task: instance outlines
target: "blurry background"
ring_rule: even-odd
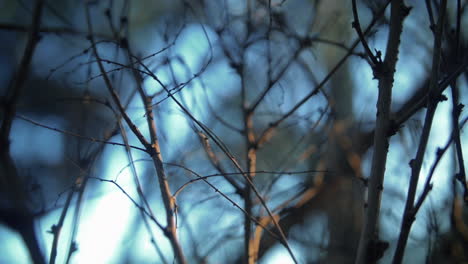
[[[351,49],[357,38],[352,26],[351,1],[340,0],[326,1],[300,0],[202,1],[138,0],[64,1],[44,0],[40,29],[40,35],[24,85],[16,103],[16,111],[10,134],[10,154],[19,177],[20,191],[5,185],[1,188],[0,263],[27,263],[31,261],[27,245],[7,214],[16,205],[5,193],[22,192],[27,194],[27,206],[34,215],[34,227],[42,254],[49,260],[53,247],[57,249],[57,263],[172,263],[174,258],[170,244],[156,224],[139,210],[145,196],[156,219],[164,224],[165,214],[154,166],[141,144],[123,120],[104,83],[91,48],[84,4],[89,2],[94,37],[106,70],[130,118],[145,136],[149,138],[145,109],[136,88],[140,85],[151,98],[165,167],[172,192],[177,195],[177,223],[180,242],[189,263],[243,263],[244,245],[244,200],[238,191],[246,182],[221,148],[228,149],[244,170],[255,169],[254,183],[270,209],[281,216],[280,224],[284,228],[294,253],[300,263],[353,263],[358,243],[365,191],[364,181],[369,177],[378,88],[370,66],[364,58],[362,48]],[[438,163],[432,180],[433,188],[418,214],[410,235],[405,258],[405,263],[438,263],[442,260],[468,261],[467,213],[458,199],[464,190],[454,176],[460,170],[451,144]],[[403,114],[424,95],[431,68],[433,37],[425,1],[406,1],[413,9],[405,21],[393,93],[392,112]],[[381,262],[391,261],[399,232],[410,173],[409,161],[414,158],[424,118],[424,108],[409,115],[396,135],[391,138],[380,221],[381,238],[390,244]],[[23,56],[34,11],[34,0],[3,0],[0,4],[0,91],[3,107]],[[448,100],[440,104],[437,110],[420,179],[419,195],[437,157],[436,150],[449,142],[453,129],[451,89],[444,92]],[[381,17],[377,14],[387,1],[357,1],[362,27],[375,23],[368,36],[370,46],[384,54],[388,32],[389,8]],[[284,246],[264,232],[259,247],[259,263],[293,263]],[[456,1],[449,1],[445,53],[451,55],[450,37],[455,26]],[[271,228],[267,214],[256,197],[252,196],[251,215]],[[458,101],[467,104],[467,69],[457,81]],[[462,0],[462,25],[468,26],[467,2]],[[127,60],[127,47],[147,68]],[[210,130],[223,147],[217,145],[198,124]],[[461,128],[462,147],[466,150],[468,134]],[[190,116],[170,97],[164,87],[189,111]],[[465,50],[468,34],[466,26],[461,33]],[[204,175],[216,189],[197,178]],[[253,147],[250,136],[263,141]],[[136,178],[141,186],[143,195],[138,195]],[[59,237],[53,228],[63,224]],[[132,68],[137,70],[141,79],[135,80]],[[466,112],[462,112],[458,122],[466,121]],[[146,71],[151,71],[161,82],[156,81]],[[105,144],[101,141],[123,143],[119,145]],[[255,152],[254,167],[250,150]],[[2,123],[7,114],[2,110]],[[252,225],[252,233],[260,230]],[[448,58],[443,67],[449,68]]]

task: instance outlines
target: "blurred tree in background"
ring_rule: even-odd
[[[468,195],[463,152],[467,139],[463,103],[467,100],[468,62],[468,1],[338,0],[198,0],[194,1],[146,0],[87,0],[83,1],[5,0],[0,3],[0,68],[0,183],[0,263],[348,263],[466,263],[468,259]]]

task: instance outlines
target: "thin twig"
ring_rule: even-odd
[[[428,106],[417,152],[415,159],[410,161],[411,175],[408,190],[408,194],[403,215],[400,233],[393,261],[394,264],[399,264],[402,262],[410,230],[415,218],[414,203],[419,176],[423,161],[435,111],[440,100],[439,95],[438,83],[440,70],[440,62],[442,47],[443,30],[445,22],[447,0],[442,0],[434,40],[434,48],[431,75],[428,100],[427,102]]]
[[[306,95],[288,111],[281,117],[275,121],[270,123],[268,128],[263,131],[260,135],[257,140],[257,146],[260,146],[269,139],[276,128],[284,121],[295,112],[304,104],[311,98],[317,94],[322,88],[341,67],[348,58],[353,54],[354,50],[361,41],[357,38],[351,46],[348,51],[336,64],[319,84],[310,92]],[[374,18],[365,31],[364,35],[368,34],[377,21],[377,18]],[[381,9],[378,15],[380,17],[384,12],[386,8],[390,2],[389,0],[385,6]]]
[[[89,141],[94,142],[112,145],[121,146],[125,147],[126,145],[123,143],[105,140],[92,137],[85,136],[69,131],[52,127],[42,124],[20,114],[16,114],[16,117],[30,123],[34,125],[64,134],[70,136]],[[146,149],[131,145],[128,147],[138,150],[146,152]]]
[[[454,133],[453,133],[448,141],[445,145],[444,147],[440,148],[437,149],[436,154],[436,158],[432,165],[430,169],[425,183],[424,188],[420,196],[417,200],[414,211],[415,211],[415,215],[418,212],[429,193],[432,189],[433,186],[431,182],[432,178],[434,174],[435,170],[442,159],[443,156],[454,140]],[[466,119],[458,126],[456,127],[461,128],[465,125],[468,120],[468,118],[464,118]]]
[[[366,52],[366,53],[371,60],[373,65],[372,66],[373,68],[377,66],[382,63],[381,58],[380,60],[374,55],[369,47],[369,46],[361,29],[361,27],[358,13],[357,8],[356,0],[352,0],[352,8],[354,19],[353,23],[352,21],[352,26],[356,31],[361,42]]]
[[[208,176],[202,176],[197,173],[191,169],[181,165],[172,163],[165,163],[168,165],[178,167],[183,169],[189,172],[197,177],[196,181],[197,180],[201,180],[203,181],[209,186],[217,193],[218,193],[235,207],[237,208],[250,218],[250,220],[254,222],[265,230],[274,238],[278,240],[282,239],[276,234],[271,231],[254,217],[251,215],[233,200],[228,196],[221,191],[215,186],[207,180],[208,178],[213,176],[214,175]],[[176,195],[175,193],[174,196]]]

